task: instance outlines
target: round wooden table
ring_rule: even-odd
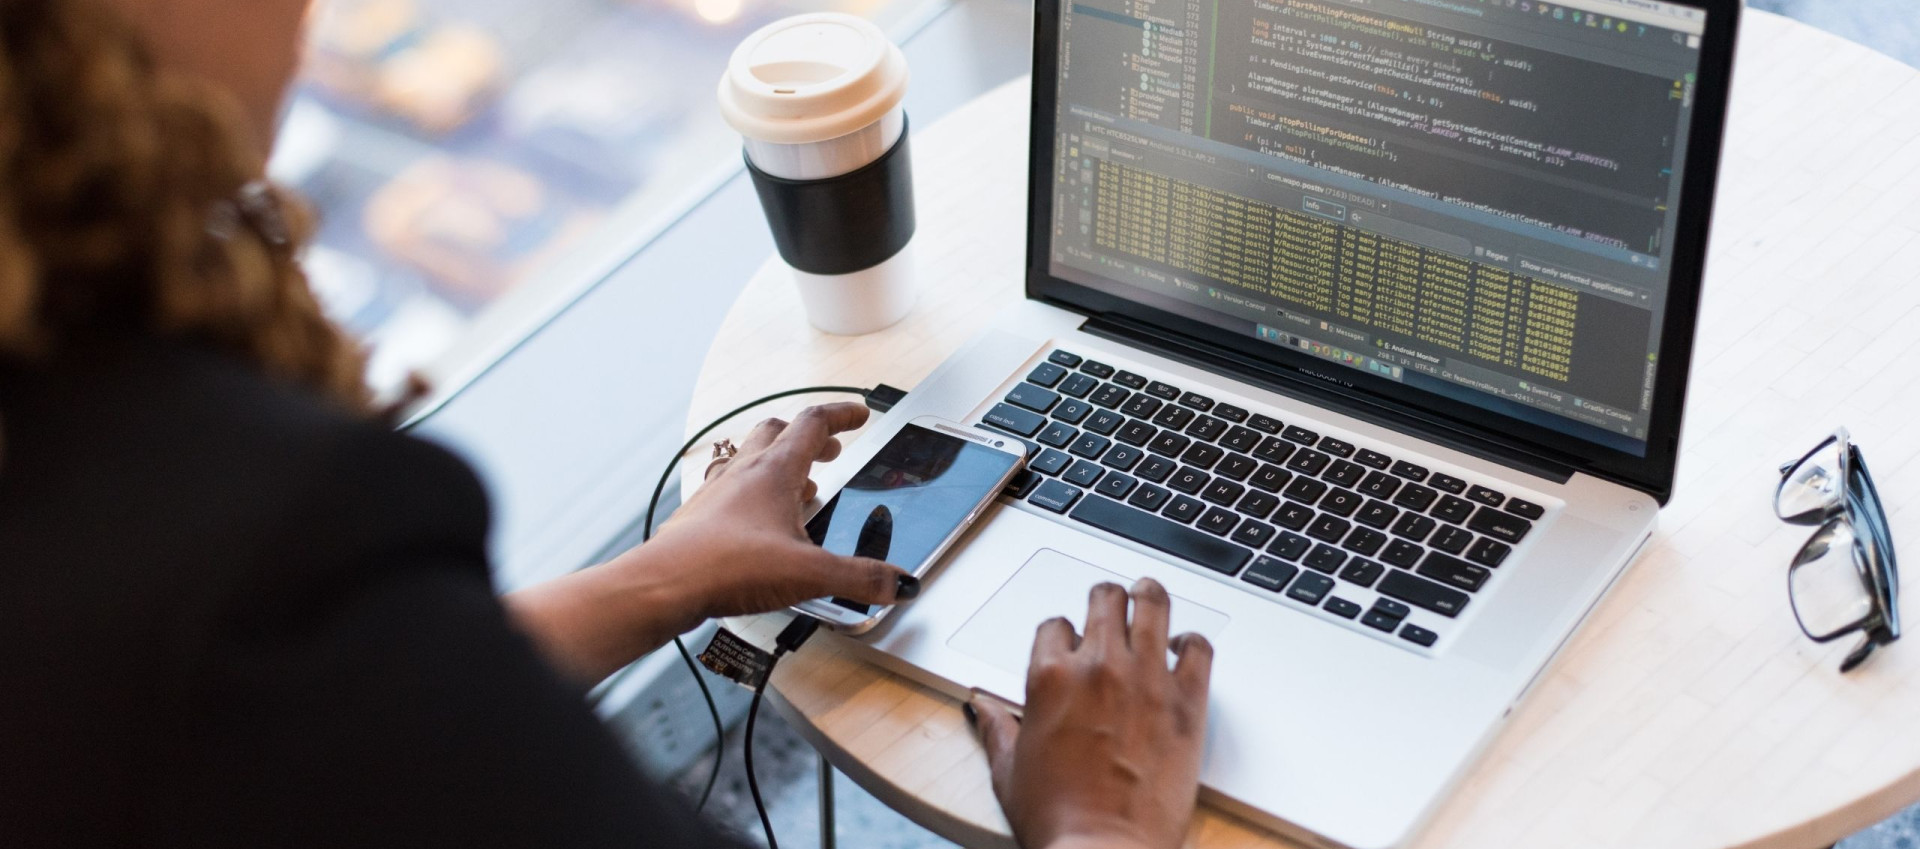
[[[1867,49],[1769,13],[1747,13],[1677,489],[1656,535],[1415,843],[1422,847],[1807,847],[1828,845],[1920,799],[1920,647],[1897,644],[1848,676],[1836,670],[1851,641],[1816,646],[1798,632],[1785,597],[1784,567],[1809,530],[1780,524],[1770,510],[1778,463],[1798,455],[1836,425],[1849,426],[1871,464],[1900,540],[1920,539],[1910,506],[1920,501],[1920,238],[1920,72]],[[913,315],[889,330],[851,339],[812,331],[783,268],[771,260],[744,290],[708,355],[690,419],[695,427],[743,401],[782,388],[821,384],[912,386],[1022,292],[1028,89],[1023,80],[994,91],[915,136],[923,291]],[[778,667],[771,703],[837,767],[878,797],[939,834],[967,846],[1010,845],[982,754],[955,702],[851,657],[837,637],[817,640]],[[1259,828],[1203,808],[1188,842],[1195,847],[1290,846]],[[695,487],[702,462],[691,462],[686,487]]]

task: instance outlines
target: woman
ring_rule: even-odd
[[[918,584],[885,562],[833,556],[807,543],[799,528],[811,465],[838,454],[836,435],[865,421],[861,406],[834,405],[759,426],[654,541],[582,573],[496,599],[487,583],[485,497],[471,473],[447,453],[385,429],[368,405],[359,350],[322,316],[295,261],[300,235],[279,195],[259,187],[275,113],[295,63],[305,0],[8,0],[0,5],[0,698],[0,846],[707,845],[723,843],[672,797],[644,783],[579,700],[584,687],[711,616],[765,611],[829,593],[878,604],[911,598]],[[1180,662],[1168,670],[1167,595],[1145,581],[1130,593],[1110,585],[1094,590],[1084,636],[1060,619],[1039,629],[1023,721],[993,703],[970,704],[1016,837],[1027,847],[1178,845],[1194,806],[1210,649],[1198,637],[1172,640]]]

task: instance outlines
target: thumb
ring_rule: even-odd
[[[995,794],[1005,808],[1010,801],[1011,782],[1020,723],[1005,706],[995,699],[981,697],[976,693],[967,705],[986,753]]]
[[[920,580],[896,566],[874,558],[836,555],[816,548],[819,553],[814,567],[819,586],[826,594],[869,604],[886,605],[910,599],[918,595],[920,590]]]

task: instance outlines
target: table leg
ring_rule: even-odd
[[[823,849],[835,849],[836,845],[834,815],[835,811],[834,794],[834,769],[823,755],[820,755],[818,772],[820,837],[819,846]]]

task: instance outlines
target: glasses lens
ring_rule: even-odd
[[[1831,639],[1862,624],[1873,611],[1873,597],[1856,560],[1854,533],[1843,520],[1836,519],[1825,524],[1802,549],[1789,573],[1790,598],[1796,615],[1807,636],[1817,640]]]
[[[1776,494],[1776,513],[1781,519],[1789,521],[1823,516],[1840,505],[1845,483],[1841,473],[1842,442],[1830,437],[1788,471]]]

